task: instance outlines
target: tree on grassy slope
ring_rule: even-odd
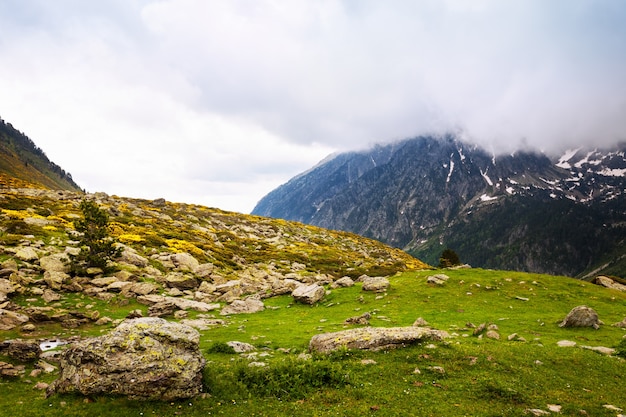
[[[71,256],[71,268],[74,273],[79,273],[84,272],[87,268],[94,267],[106,270],[108,266],[108,262],[119,255],[120,249],[115,247],[115,240],[110,236],[108,224],[109,219],[107,213],[98,206],[95,202],[87,200],[83,200],[80,205],[80,209],[82,213],[83,217],[74,221],[74,227],[79,234],[80,252],[76,255]]]

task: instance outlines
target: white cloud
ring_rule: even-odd
[[[299,172],[307,169],[327,153],[430,132],[462,131],[466,136],[492,148],[507,151],[527,145],[550,150],[587,143],[604,144],[626,139],[626,31],[622,23],[626,15],[626,3],[607,0],[535,1],[364,1],[188,0],[81,2],[69,0],[5,0],[0,6],[0,56],[0,116],[31,137],[54,160],[90,191],[102,190],[114,194],[194,202],[247,212],[261,196]]]

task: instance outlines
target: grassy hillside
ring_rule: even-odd
[[[71,175],[49,160],[43,151],[34,144],[28,137],[0,118],[0,185],[7,187],[29,187],[66,190],[80,191],[80,187],[73,181]]]
[[[626,406],[623,390],[626,362],[618,357],[601,354],[584,347],[618,347],[626,331],[613,325],[626,317],[626,294],[570,278],[503,271],[472,269],[437,271],[419,269],[427,266],[401,252],[357,236],[283,221],[230,213],[199,206],[91,195],[109,213],[113,236],[150,262],[145,268],[119,263],[120,274],[142,282],[162,285],[163,277],[175,270],[160,260],[167,254],[184,252],[215,268],[212,275],[201,279],[224,282],[291,277],[300,280],[334,280],[344,275],[390,275],[391,287],[384,295],[362,291],[360,282],[349,288],[331,289],[320,303],[311,306],[295,303],[289,294],[264,298],[266,309],[258,313],[225,316],[188,310],[186,319],[215,318],[225,322],[201,330],[200,346],[208,361],[205,377],[207,395],[191,400],[168,403],[140,402],[108,397],[53,396],[47,399],[34,385],[56,379],[56,373],[29,376],[34,364],[27,364],[23,376],[1,380],[0,415],[25,416],[174,416],[238,415],[279,416],[337,415],[342,416],[526,416],[541,412],[565,415],[618,416]],[[113,321],[99,324],[89,319],[76,328],[57,321],[41,322],[27,332],[23,327],[0,332],[0,339],[94,336],[110,330],[133,309],[147,315],[148,307],[118,292],[109,297],[98,297],[86,291],[58,291],[59,299],[46,302],[36,289],[43,287],[38,261],[21,261],[16,255],[20,248],[32,247],[42,257],[73,246],[69,236],[82,194],[34,191],[4,192],[0,199],[0,240],[3,268],[15,263],[17,270],[13,279],[30,276],[2,307],[19,312],[42,306],[50,316],[107,317]],[[435,328],[448,331],[452,338],[433,344],[420,344],[392,351],[370,352],[345,351],[302,359],[312,335],[353,327],[343,321],[369,311],[373,327],[409,326],[420,316]],[[557,325],[573,307],[585,304],[595,309],[604,323],[599,330],[562,328]],[[224,342],[239,341],[255,345],[256,353],[246,356],[226,352]],[[481,323],[496,325],[499,341],[473,332]],[[428,275],[444,271],[450,278],[443,287],[426,283]],[[576,342],[576,347],[558,347],[560,340]],[[266,363],[264,367],[248,367],[251,361]],[[172,293],[163,284],[158,293]],[[92,277],[80,281],[86,289]]]

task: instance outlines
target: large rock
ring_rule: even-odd
[[[399,327],[385,328],[365,327],[330,333],[320,334],[313,336],[309,344],[309,350],[324,353],[328,353],[336,350],[345,348],[349,349],[378,350],[408,346],[426,340],[441,340],[449,336],[447,332],[429,328],[417,327]]]
[[[594,280],[595,284],[603,286],[610,289],[614,289],[619,291],[626,292],[626,285],[620,283],[608,277],[604,276],[597,276]]]
[[[385,292],[389,288],[390,284],[388,279],[383,277],[365,277],[362,281],[363,283],[362,290],[366,291],[381,292]]]
[[[65,283],[70,281],[71,277],[66,273],[59,271],[54,271],[46,270],[43,277],[45,283],[53,290],[61,290],[64,284]]]
[[[222,315],[240,314],[255,313],[264,310],[264,305],[262,301],[254,298],[248,298],[244,300],[235,300],[229,305],[223,307],[220,313]]]
[[[39,263],[42,270],[49,272],[62,272],[66,273],[70,271],[69,258],[67,255],[68,254],[60,253],[43,257],[39,259]]]
[[[322,286],[315,284],[308,285],[302,285],[293,290],[292,294],[291,294],[294,300],[305,304],[313,304],[319,301],[323,298],[325,294],[325,290]]]
[[[59,378],[51,384],[47,391],[48,395],[55,393],[79,393],[83,395],[123,395],[132,399],[169,401],[184,398],[190,398],[202,393],[202,372],[206,362],[198,348],[199,336],[198,331],[188,326],[171,322],[158,318],[149,318],[130,319],[124,322],[108,335],[82,340],[71,345],[61,356]]]
[[[178,273],[172,273],[167,275],[165,279],[168,286],[172,288],[176,288],[182,291],[195,289],[199,286],[200,282],[194,277],[190,275]]]
[[[29,321],[29,317],[26,315],[8,310],[0,309],[0,330],[10,330],[21,325],[26,323]]]
[[[200,264],[199,264],[198,260],[188,253],[178,253],[171,255],[170,259],[179,270],[193,272],[198,268]]]
[[[142,268],[149,266],[149,261],[145,258],[140,255],[133,249],[129,247],[124,245],[119,245],[122,249],[120,255],[117,259],[118,262],[120,262],[136,266]]]
[[[15,254],[15,257],[21,260],[29,262],[39,259],[39,256],[37,252],[33,248],[29,247],[20,247]]]
[[[598,314],[591,308],[583,305],[584,306],[578,306],[572,309],[563,320],[559,325],[559,327],[592,327],[599,330],[600,324],[604,324],[599,320]]]

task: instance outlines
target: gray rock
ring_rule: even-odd
[[[597,276],[594,280],[595,284],[603,286],[610,289],[614,289],[619,291],[626,292],[626,285],[620,283],[608,277],[604,276]]]
[[[34,362],[38,360],[41,353],[42,353],[39,342],[32,340],[26,340],[16,339],[11,342],[6,350],[7,355],[11,358],[19,362],[23,363],[27,363]]]
[[[584,306],[578,306],[572,309],[563,320],[559,325],[559,327],[593,327],[594,329],[598,329],[602,323],[599,319],[598,315],[592,308],[582,305]]]
[[[26,315],[8,310],[0,309],[0,330],[11,330],[15,328],[28,322],[30,318]]]
[[[247,343],[235,341],[230,341],[226,344],[231,347],[232,347],[236,354],[237,353],[245,353],[250,352],[256,350],[256,348],[252,345]]]
[[[200,265],[197,259],[192,256],[191,254],[187,253],[177,253],[170,256],[170,259],[179,270],[184,271],[194,272]]]
[[[65,282],[70,280],[70,276],[64,272],[52,270],[46,270],[43,277],[44,281],[48,286],[51,290],[61,290]]]
[[[350,277],[346,276],[335,281],[331,284],[331,288],[350,287],[354,286],[354,282]]]
[[[15,257],[19,259],[24,261],[31,262],[36,260],[40,258],[38,254],[33,248],[29,247],[20,247],[15,254]]]
[[[441,285],[445,284],[445,282],[449,280],[448,276],[444,274],[434,274],[436,275],[428,276],[427,278],[427,282],[431,284],[437,285]]]
[[[327,353],[344,348],[351,349],[374,350],[379,350],[406,346],[427,340],[442,340],[450,336],[446,332],[429,328],[413,327],[401,327],[383,328],[365,327],[330,333],[320,334],[313,336],[309,344],[309,350],[323,353]]]
[[[39,259],[40,268],[47,272],[61,272],[65,273],[69,272],[69,258],[67,254],[61,253],[59,254],[55,254],[43,257]]]
[[[347,324],[368,325],[369,325],[369,320],[371,319],[371,315],[368,311],[359,316],[351,317],[345,320],[344,323]]]
[[[242,314],[255,313],[264,310],[265,307],[262,301],[254,298],[248,298],[244,300],[234,300],[231,304],[226,306],[221,309],[220,315]]]
[[[71,345],[61,356],[59,378],[51,384],[47,391],[48,396],[57,393],[77,393],[88,396],[95,395],[122,395],[132,399],[169,401],[197,396],[202,392],[202,372],[205,365],[205,360],[198,348],[199,334],[194,328],[180,324],[168,322],[159,318],[139,318],[124,322],[108,335],[82,340]]]
[[[124,263],[142,268],[149,266],[149,261],[145,258],[140,255],[133,249],[129,247],[124,245],[119,245],[122,247],[122,251],[120,255],[116,260],[119,262]]]
[[[199,281],[194,276],[178,273],[172,273],[167,275],[165,279],[167,286],[178,289],[182,291],[187,290],[191,290],[196,289],[199,285]]]
[[[323,298],[325,294],[325,290],[322,286],[315,284],[308,285],[302,285],[293,290],[291,294],[295,301],[300,302],[306,304],[313,304],[319,301]]]
[[[383,277],[365,277],[362,281],[363,283],[362,290],[366,291],[381,292],[385,292],[389,288],[390,284],[388,279]]]

